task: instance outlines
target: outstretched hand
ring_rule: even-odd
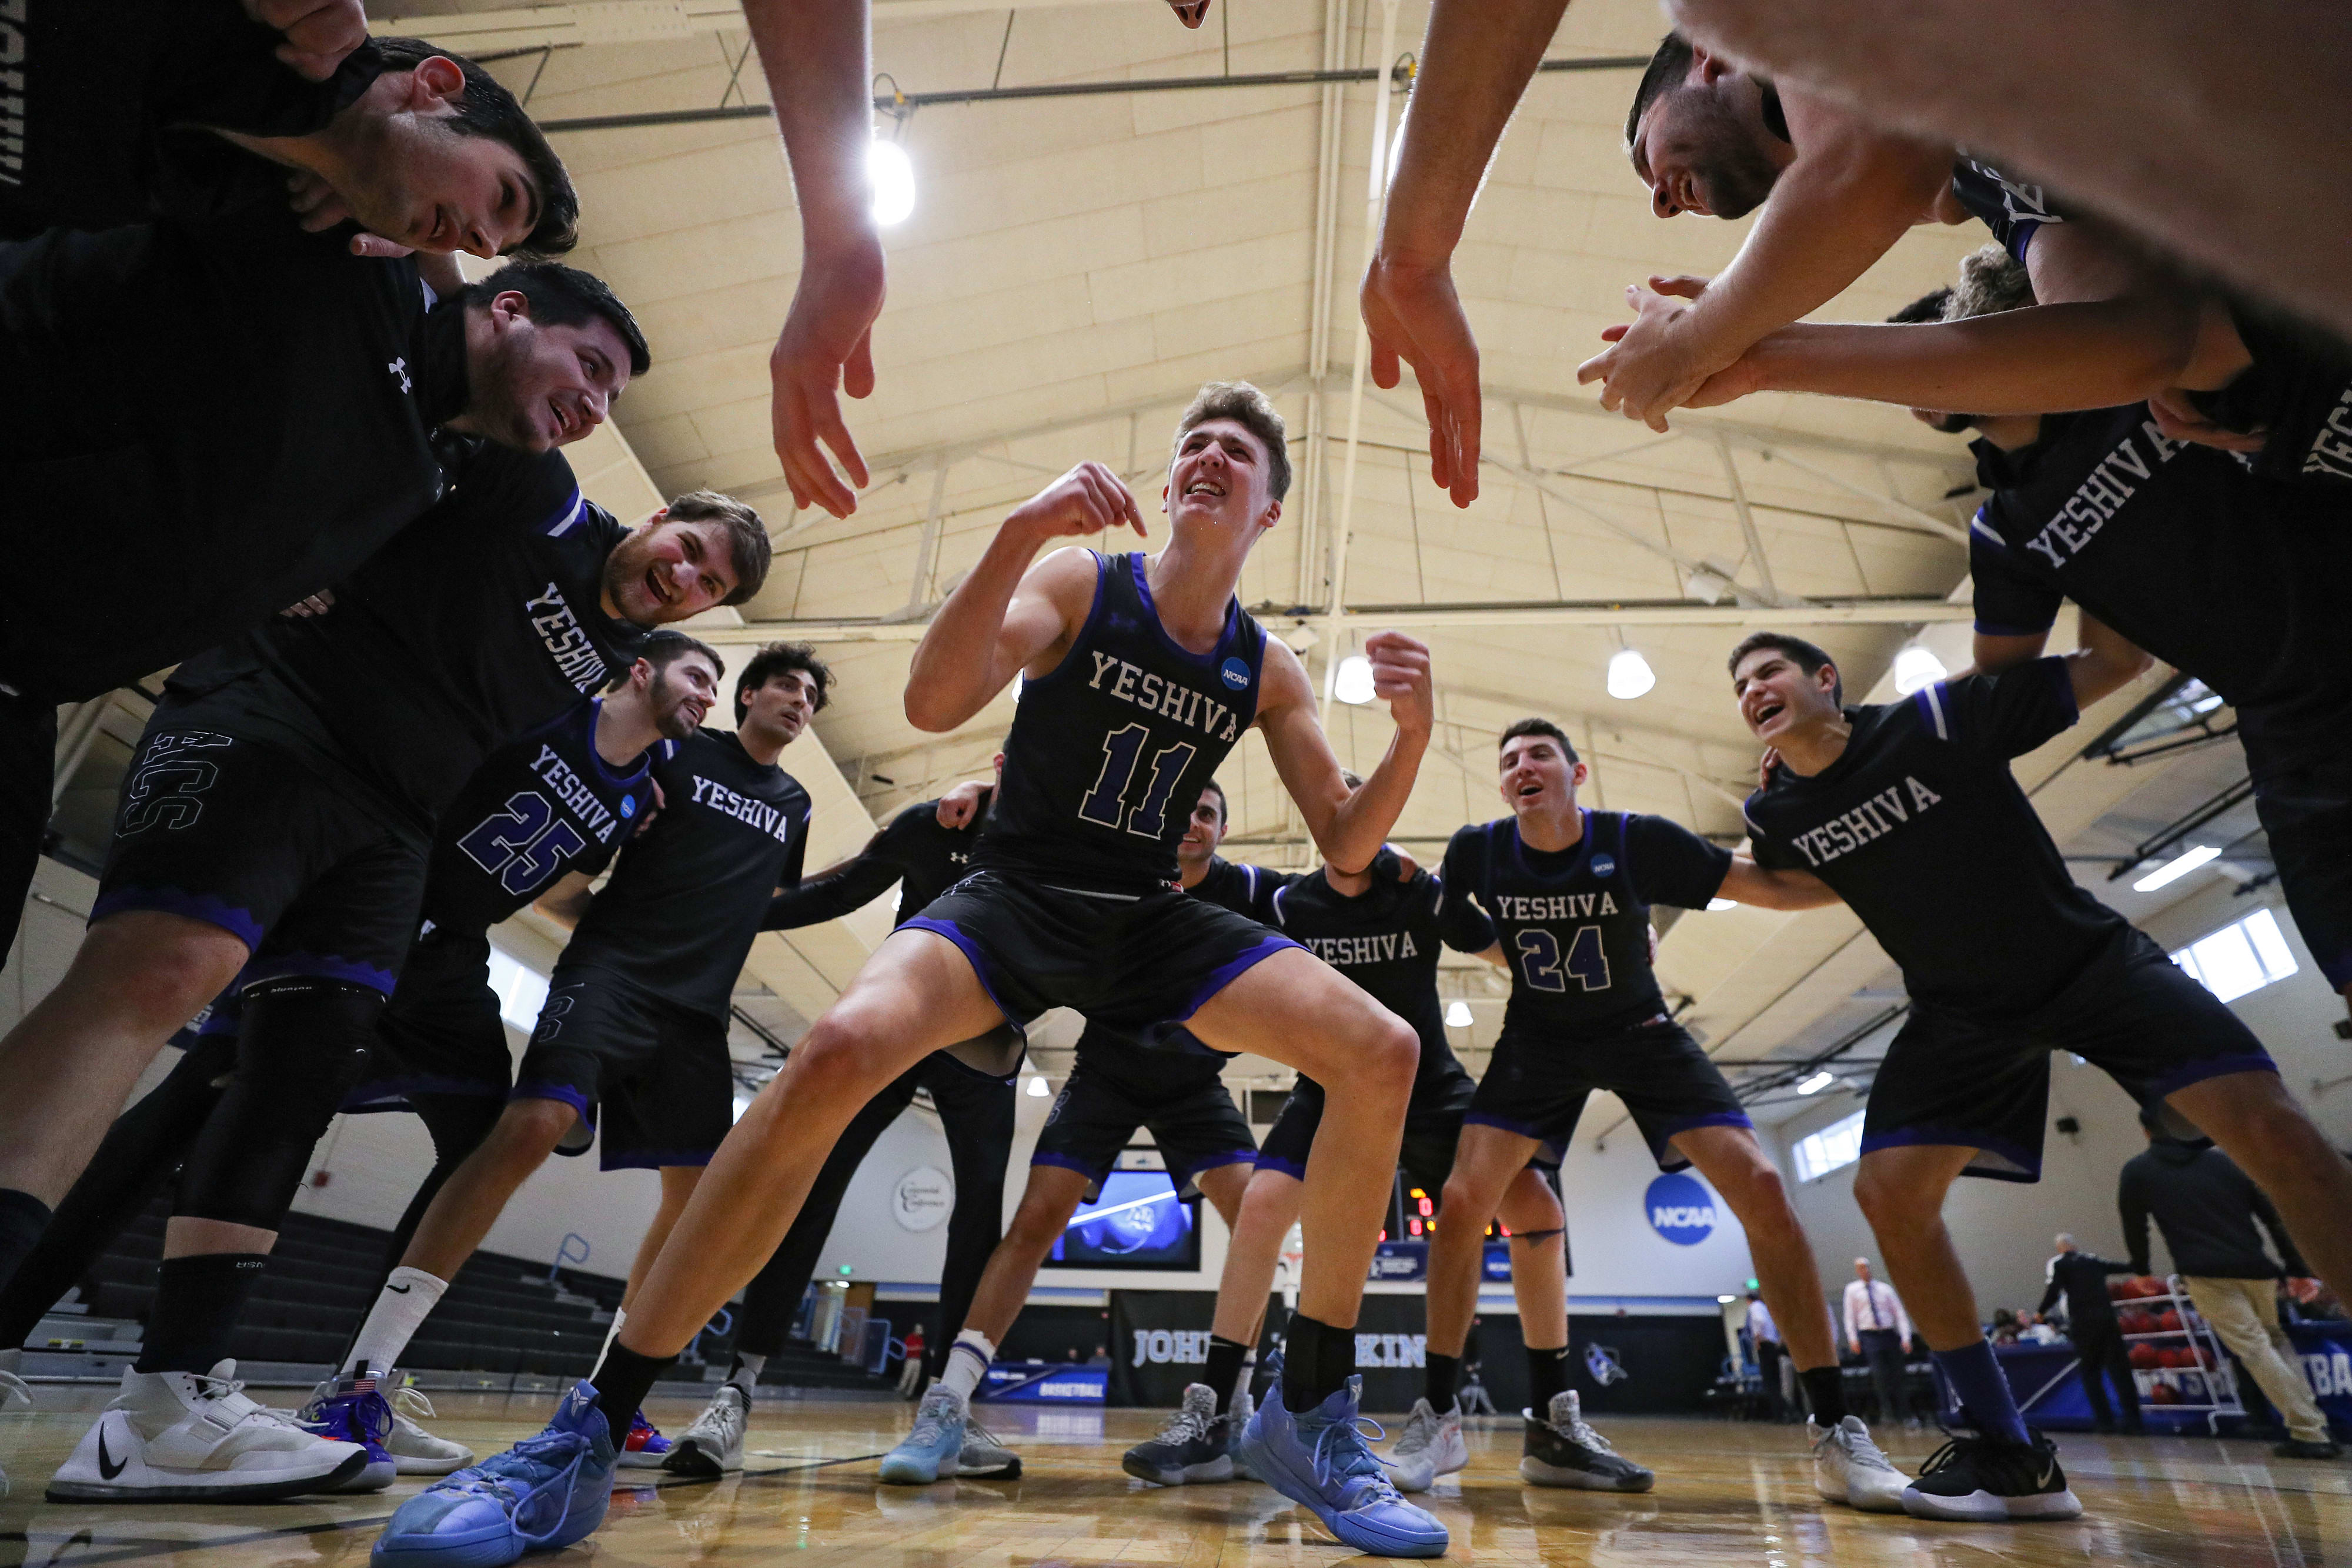
[[[818,506],[837,518],[856,511],[855,488],[868,484],[867,467],[844,422],[837,393],[864,399],[875,387],[870,333],[886,298],[886,267],[878,239],[867,231],[837,248],[807,253],[791,309],[771,357],[772,440],[797,507]]]
[[[1430,653],[1426,645],[1405,633],[1385,630],[1366,639],[1364,652],[1372,670],[1375,695],[1388,702],[1392,719],[1401,729],[1426,735],[1434,726]]]
[[[1400,384],[1400,360],[1412,367],[1421,389],[1430,428],[1431,478],[1462,508],[1477,497],[1482,412],[1478,349],[1446,264],[1422,266],[1376,256],[1365,277],[1359,298],[1371,349],[1370,371],[1375,385],[1390,390]]]
[[[244,9],[251,18],[283,34],[286,41],[274,51],[280,61],[311,81],[324,81],[332,75],[344,58],[368,39],[367,21],[361,0],[244,0]]]
[[[1148,528],[1133,496],[1109,465],[1087,460],[1077,465],[1019,507],[1007,518],[1007,526],[1018,524],[1034,532],[1040,539],[1092,535],[1122,526],[1132,527],[1141,538],[1149,538]]]
[[[1729,368],[1734,361],[1706,350],[1688,325],[1689,304],[1705,294],[1709,279],[1685,275],[1650,277],[1647,290],[1630,284],[1624,292],[1636,319],[1602,333],[1612,346],[1578,367],[1579,383],[1602,382],[1601,404],[1664,434],[1669,428],[1664,416],[1675,408],[1687,405],[1712,376]]]

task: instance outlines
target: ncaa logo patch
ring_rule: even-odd
[[[1616,869],[1616,863],[1612,855],[1603,852],[1595,854],[1591,862],[1591,872],[1595,876],[1604,878],[1613,875]]]
[[[619,814],[625,818],[634,817],[637,809],[637,804],[635,797],[624,797],[619,803]]]
[[[1247,665],[1236,656],[1230,657],[1223,663],[1220,672],[1223,681],[1230,689],[1239,690],[1246,686],[1250,681]]]
[[[1717,1219],[1713,1195],[1699,1180],[1685,1173],[1660,1174],[1647,1187],[1643,1200],[1645,1215],[1654,1230],[1664,1240],[1678,1246],[1695,1246],[1710,1237]]]

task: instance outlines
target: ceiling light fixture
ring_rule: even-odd
[[[1800,1095],[1808,1096],[1817,1093],[1832,1085],[1836,1081],[1834,1074],[1825,1070],[1818,1072],[1798,1084],[1795,1089]]]
[[[1893,664],[1897,694],[1907,696],[1947,677],[1948,669],[1934,653],[1923,646],[1914,644],[1904,647],[1898,653]]]
[[[1649,693],[1656,684],[1656,676],[1648,663],[1639,652],[1629,647],[1622,648],[1611,657],[1607,670],[1607,691],[1612,697],[1625,700],[1636,699]]]
[[[1472,1009],[1466,1000],[1456,998],[1450,1002],[1445,1009],[1444,1021],[1449,1027],[1468,1028],[1473,1022]]]
[[[1333,694],[1340,702],[1360,706],[1370,703],[1375,695],[1374,675],[1369,659],[1361,654],[1350,654],[1341,660],[1336,672]]]
[[[916,198],[914,172],[907,153],[897,142],[877,139],[869,146],[869,176],[873,195],[870,214],[877,227],[890,227],[905,220],[912,213]]]
[[[1027,1080],[1028,1086],[1026,1092],[1032,1097],[1045,1097],[1050,1092],[1047,1082],[1043,1076],[1032,1075]]]
[[[1727,910],[1736,906],[1737,901],[1717,897],[1709,899],[1705,908],[1710,912]]]
[[[2217,858],[2222,852],[2215,846],[2200,845],[2189,850],[2133,883],[2134,891],[2153,892],[2175,881]]]

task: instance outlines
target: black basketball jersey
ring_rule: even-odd
[[[2045,225],[2064,223],[2068,214],[2053,200],[2042,185],[2013,180],[1990,166],[1962,156],[1954,162],[1951,184],[1953,193],[1964,207],[1986,224],[1998,242],[2021,265],[2037,230]]]
[[[798,883],[805,852],[811,801],[800,784],[775,765],[756,763],[732,732],[702,730],[688,737],[654,768],[665,800],[654,822],[628,849],[577,928],[562,961],[614,971],[675,1005],[722,1020],[729,1015],[734,986],[776,889]]]
[[[1447,1040],[1435,977],[1442,949],[1439,880],[1423,869],[1400,883],[1393,862],[1374,867],[1372,884],[1359,896],[1340,894],[1320,871],[1287,881],[1269,899],[1269,925],[1304,946],[1413,1028],[1422,1044],[1414,1091],[1416,1103],[1427,1099],[1446,1079],[1467,1078]]]
[[[1131,895],[1175,884],[1180,873],[1175,852],[1194,801],[1256,712],[1265,633],[1234,600],[1215,648],[1198,655],[1175,643],[1160,622],[1148,582],[1144,555],[1095,556],[1098,580],[1093,608],[1065,660],[1049,674],[1025,683],[1007,740],[999,798],[976,856],[979,865],[1076,890]]]
[[[1481,948],[1465,901],[1475,901],[1504,948],[1513,980],[1504,1027],[1592,1035],[1633,1027],[1666,1012],[1652,965],[1650,904],[1702,908],[1718,890],[1730,862],[1730,853],[1663,818],[1585,810],[1583,835],[1570,849],[1555,852],[1531,851],[1521,840],[1515,819],[1461,828],[1450,841],[1443,867],[1447,943],[1468,951]]]
[[[434,845],[423,907],[425,931],[479,933],[509,917],[569,872],[596,873],[609,862],[654,800],[650,751],[620,769],[604,761],[593,743],[603,699],[587,697],[548,724],[498,750],[477,770],[446,812]],[[666,757],[676,746],[664,741],[655,749]]]
[[[938,799],[906,807],[856,857],[831,873],[775,894],[762,921],[762,930],[779,931],[801,928],[851,915],[896,886],[900,892],[893,926],[905,924],[968,873],[972,850],[982,831],[993,791],[983,794],[972,821],[962,829],[944,827],[937,820]]]

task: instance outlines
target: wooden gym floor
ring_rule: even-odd
[[[2352,1565],[2352,1464],[2275,1461],[2253,1440],[2063,1438],[2063,1458],[2087,1513],[2073,1523],[1967,1527],[1854,1513],[1815,1497],[1794,1428],[1629,1417],[1605,1427],[1622,1450],[1661,1472],[1654,1492],[1627,1498],[1528,1488],[1517,1481],[1516,1423],[1470,1433],[1472,1465],[1425,1500],[1454,1531],[1453,1561],[1503,1564],[1745,1563],[1787,1568],[1832,1563],[1909,1568],[1994,1568],[1994,1564]],[[1129,1479],[1118,1468],[1120,1450],[1158,1429],[1159,1412],[988,1408],[985,1418],[1025,1456],[1023,1479],[901,1489],[876,1485],[873,1463],[908,1427],[912,1407],[895,1402],[763,1403],[754,1411],[745,1474],[716,1484],[684,1484],[654,1471],[623,1471],[605,1528],[547,1568],[722,1568],[778,1562],[933,1568],[1332,1563],[1349,1555],[1299,1511],[1263,1486],[1231,1485],[1161,1490]],[[107,1396],[52,1385],[37,1388],[38,1410],[0,1416],[0,1460],[16,1485],[0,1508],[0,1565],[133,1564],[140,1568],[362,1568],[378,1524],[420,1479],[373,1496],[241,1508],[46,1504],[40,1491]],[[449,1395],[430,1427],[487,1453],[538,1427],[550,1403],[545,1396]],[[1931,1451],[1933,1434],[1903,1434],[1889,1448],[1907,1469]],[[672,1434],[690,1422],[698,1406],[657,1401],[651,1415]]]

